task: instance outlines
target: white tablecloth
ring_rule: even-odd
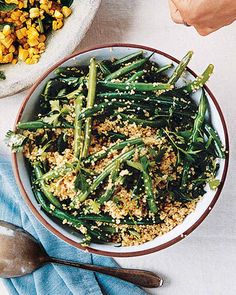
[[[234,190],[236,186],[236,138],[235,134],[236,106],[235,88],[236,62],[235,50],[236,46],[236,23],[207,37],[198,36],[193,29],[173,24],[170,19],[166,0],[104,0],[91,28],[78,49],[82,49],[100,44],[116,42],[136,43],[150,46],[164,51],[180,59],[188,50],[193,49],[195,53],[191,66],[197,73],[201,73],[208,63],[215,63],[215,73],[208,85],[216,96],[221,106],[227,122],[231,141],[230,166],[226,183],[221,196],[214,209],[204,222],[187,238],[171,247],[160,252],[142,257],[116,259],[122,266],[127,267],[148,269],[163,275],[166,284],[160,289],[151,291],[150,294],[171,295],[236,295],[236,195]],[[8,151],[3,145],[3,136],[8,129],[12,128],[15,116],[21,103],[27,92],[0,100],[0,134],[1,150]],[[0,295],[8,294],[0,283]]]

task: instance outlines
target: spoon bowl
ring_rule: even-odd
[[[152,288],[160,287],[163,283],[163,280],[157,275],[149,271],[133,269],[126,269],[98,266],[91,264],[85,264],[49,257],[39,242],[31,235],[23,229],[5,221],[0,221],[0,278],[10,278],[22,276],[33,272],[42,266],[48,263],[55,263],[70,266],[77,267],[88,270],[94,271],[116,277],[125,280],[143,287]]]
[[[49,259],[45,251],[41,245],[33,236],[26,232],[22,229],[8,222],[0,221],[0,277],[4,278],[17,277],[25,275],[30,273],[45,264]]]

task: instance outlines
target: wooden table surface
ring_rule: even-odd
[[[215,73],[211,80],[208,84],[218,100],[221,106],[227,122],[231,141],[230,168],[225,186],[221,196],[214,209],[200,227],[184,240],[165,250],[142,257],[117,259],[121,266],[126,267],[147,269],[157,272],[165,278],[165,286],[158,290],[149,290],[150,294],[169,295],[236,295],[236,198],[235,194],[236,160],[236,138],[235,134],[236,128],[236,100],[235,93],[236,57],[235,53],[236,43],[236,23],[207,37],[201,37],[191,28],[173,24],[170,19],[166,0],[103,0],[99,11],[90,29],[78,49],[88,48],[100,44],[120,42],[147,45],[162,50],[180,59],[191,48],[195,53],[191,66],[198,74],[210,63],[215,64]],[[3,144],[3,134],[13,126],[14,119],[21,103],[27,92],[0,100],[0,153],[9,153]],[[4,295],[8,293],[0,282],[0,294]]]

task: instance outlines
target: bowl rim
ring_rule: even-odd
[[[224,133],[225,141],[225,147],[227,152],[225,158],[224,169],[222,174],[221,183],[216,192],[210,204],[193,225],[191,226],[180,235],[162,244],[148,249],[137,251],[123,253],[100,250],[90,247],[84,247],[63,234],[46,221],[41,214],[40,214],[31,201],[25,189],[20,176],[16,154],[17,153],[12,153],[12,162],[13,170],[17,185],[24,200],[34,215],[39,221],[43,225],[51,232],[55,235],[71,245],[84,251],[100,255],[116,257],[134,257],[153,253],[164,249],[180,241],[187,236],[200,225],[207,216],[214,206],[218,199],[224,186],[229,164],[229,140],[227,127],[222,110],[215,97],[208,87],[204,84],[204,88],[210,97],[216,108],[220,117]],[[107,48],[120,47],[140,49],[154,52],[167,58],[177,63],[181,62],[174,57],[162,51],[147,46],[127,43],[112,43],[110,44],[99,45],[84,50],[78,51],[62,59],[48,69],[41,77],[37,79],[34,85],[30,88],[29,92],[23,101],[18,112],[14,125],[14,130],[16,130],[16,125],[20,120],[27,103],[38,86],[49,74],[59,66],[70,59],[75,57],[81,54],[100,49]],[[194,71],[187,67],[187,71],[195,77],[197,76]]]

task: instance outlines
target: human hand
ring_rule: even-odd
[[[222,27],[230,24],[236,20],[236,0],[169,0],[170,10],[171,16],[174,22],[181,24],[185,24],[193,26],[197,30],[199,34],[204,36],[209,34],[221,28]]]

